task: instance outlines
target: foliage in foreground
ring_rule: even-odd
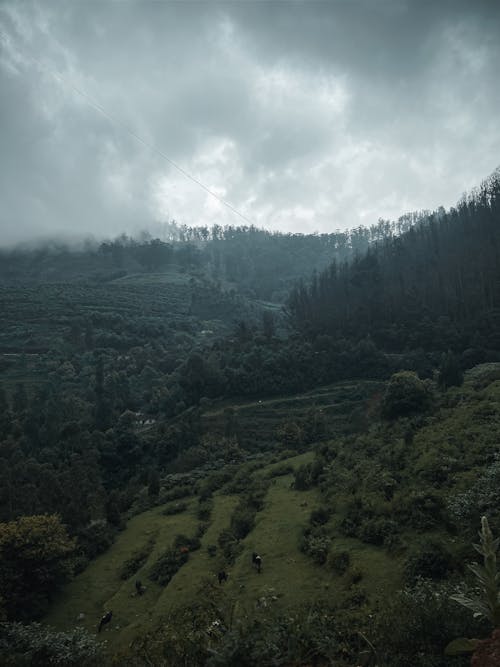
[[[37,623],[26,625],[19,623],[0,623],[0,648],[1,664],[7,667],[45,667],[51,665],[82,667],[97,667],[103,664],[103,658],[100,645],[93,636],[89,635],[83,628],[79,627],[69,632],[55,632]]]
[[[479,534],[480,538],[480,545],[474,545],[475,550],[483,557],[484,565],[474,564],[468,566],[474,575],[480,587],[479,595],[472,597],[457,595],[451,596],[455,601],[473,611],[475,617],[485,618],[497,629],[500,625],[500,599],[499,580],[500,576],[497,570],[497,553],[500,542],[500,538],[493,539],[486,516],[482,516],[482,528]]]
[[[375,615],[374,628],[370,638],[376,648],[379,664],[384,667],[449,667],[469,664],[467,659],[460,656],[451,658],[445,655],[444,651],[447,644],[458,635],[468,634],[485,635],[484,623],[474,619],[452,601],[450,596],[455,589],[448,583],[437,584],[431,580],[419,579],[414,586],[406,588],[394,596],[384,608],[379,609]]]
[[[474,564],[468,566],[475,577],[479,586],[478,594],[474,595],[455,594],[450,598],[473,612],[474,618],[480,618],[489,622],[497,632],[500,625],[500,607],[499,574],[497,570],[497,559],[496,555],[500,544],[500,538],[494,539],[488,523],[487,517],[483,516],[481,521],[480,544],[473,545],[476,551],[483,557],[484,565]],[[453,655],[474,651],[487,642],[481,642],[476,639],[469,639],[461,638],[453,641],[446,647],[446,654]]]
[[[24,516],[15,521],[0,524],[0,606],[9,620],[29,620],[38,616],[43,612],[53,594],[67,579],[71,570],[68,558],[74,547],[74,541],[69,538],[65,529],[58,516]]]
[[[310,661],[326,660],[339,666],[354,664],[351,659],[363,643],[357,631],[356,625],[331,608],[312,607],[290,610],[286,613],[277,613],[272,606],[272,596],[263,598],[257,613],[241,608],[239,604],[226,598],[225,593],[207,581],[196,598],[201,602],[176,612],[175,617],[168,618],[159,630],[136,641],[131,650],[115,658],[115,664],[133,666],[153,664],[157,667],[205,666],[210,667],[234,665],[246,667],[294,664],[301,664]]]

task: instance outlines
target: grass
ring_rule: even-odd
[[[219,533],[229,525],[231,515],[239,500],[238,496],[215,493],[210,523],[201,541],[201,548],[191,554],[188,561],[164,588],[148,580],[148,570],[159,555],[170,546],[177,534],[194,535],[198,526],[196,497],[189,498],[186,510],[179,514],[164,516],[165,504],[133,517],[109,550],[91,563],[87,569],[72,581],[54,603],[44,621],[58,629],[68,630],[78,624],[79,613],[85,615],[81,624],[93,633],[102,614],[110,608],[113,612],[113,621],[101,633],[112,653],[123,650],[137,637],[161,625],[162,620],[175,615],[176,609],[194,602],[201,586],[207,578],[215,583],[217,572],[224,566],[220,552],[213,558],[207,552],[207,545],[217,544]],[[227,569],[229,580],[223,585],[226,598],[247,615],[258,613],[259,605],[270,604],[281,610],[328,600],[335,602],[344,598],[350,586],[349,575],[339,576],[326,566],[318,566],[298,548],[302,531],[308,524],[311,511],[318,507],[321,501],[317,490],[299,491],[292,488],[293,474],[271,478],[263,509],[257,513],[254,528],[242,542],[242,550],[234,564]],[[351,565],[364,571],[363,584],[369,592],[375,593],[396,587],[398,569],[383,550],[365,545],[357,540],[340,538],[334,542],[335,548],[346,549],[351,553]],[[120,568],[126,559],[152,539],[155,543],[150,556],[141,569],[126,581],[119,579]],[[270,464],[256,471],[255,475],[268,478],[272,469],[287,464],[295,468],[314,459],[312,451]],[[263,558],[263,571],[259,575],[252,566],[251,555],[254,550]],[[137,578],[148,588],[143,596],[136,596],[134,583]]]

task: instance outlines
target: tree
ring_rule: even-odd
[[[426,386],[413,371],[402,371],[392,375],[385,392],[382,402],[382,412],[385,417],[391,419],[421,411],[427,406],[429,399],[429,394]]]
[[[158,497],[160,490],[160,479],[159,475],[156,470],[151,471],[149,476],[148,495],[151,497]]]
[[[59,517],[55,515],[22,516],[15,521],[0,524],[0,594],[6,615],[9,620],[29,620],[41,615],[52,595],[61,584],[65,582],[71,571],[68,561],[68,557],[74,549],[74,541],[70,539]]]
[[[439,369],[438,383],[440,387],[445,388],[453,386],[460,386],[463,381],[463,372],[458,359],[450,350],[447,353],[442,355],[441,363]]]

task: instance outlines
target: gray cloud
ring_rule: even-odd
[[[4,2],[0,7],[0,243],[53,234],[114,234],[137,231],[169,217],[188,224],[238,224],[241,220],[125,130],[122,123],[227,200],[258,225],[291,231],[324,231],[372,223],[381,217],[395,217],[409,210],[453,204],[464,189],[474,186],[500,163],[500,87],[496,84],[500,62],[500,10],[497,2],[390,0],[337,0],[330,2],[161,3],[145,2],[28,3]],[[82,90],[119,122],[110,122],[74,90]]]

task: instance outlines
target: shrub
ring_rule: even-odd
[[[412,493],[401,501],[397,514],[399,520],[406,525],[418,530],[425,530],[433,527],[442,519],[444,503],[441,497],[432,491],[422,491]]]
[[[204,501],[212,496],[213,492],[222,487],[223,485],[231,480],[232,474],[228,469],[224,469],[213,473],[200,484],[199,491],[199,495],[200,501]]]
[[[388,384],[382,400],[382,415],[389,419],[392,419],[422,411],[426,408],[430,400],[430,396],[425,383],[420,380],[416,374],[410,371],[400,371],[392,376]]]
[[[500,577],[497,567],[497,555],[500,539],[494,539],[486,516],[481,518],[480,545],[473,545],[476,550],[483,558],[483,565],[475,564],[468,566],[474,575],[479,585],[479,596],[469,597],[460,594],[452,596],[451,599],[474,612],[475,617],[483,618],[489,621],[493,628],[498,628],[500,624]]]
[[[176,536],[173,544],[174,548],[181,549],[188,549],[188,551],[194,551],[199,549],[201,545],[199,538],[197,537],[190,538],[182,534]]]
[[[399,533],[399,527],[397,523],[391,520],[381,517],[380,517],[370,519],[363,523],[359,531],[359,537],[363,542],[376,545],[380,545],[390,543],[393,538]]]
[[[447,584],[433,582],[426,580],[417,580],[414,586],[407,588],[393,596],[383,604],[375,618],[375,623],[370,639],[376,648],[380,664],[386,667],[440,667],[465,666],[470,664],[470,659],[445,657],[444,648],[449,641],[459,636],[480,636],[485,631],[481,623],[473,619],[471,614],[449,599],[453,589]]]
[[[166,586],[177,572],[187,561],[190,553],[179,550],[181,549],[170,548],[164,552],[152,566],[148,576],[151,581],[154,581],[163,586]]]
[[[254,526],[254,519],[255,513],[250,509],[242,507],[238,507],[232,515],[230,524],[231,530],[236,539],[243,539],[250,533]]]
[[[409,556],[405,564],[405,578],[409,583],[413,583],[420,577],[432,579],[443,579],[452,568],[453,560],[449,552],[440,544],[435,542],[431,542],[420,550],[415,552]]]
[[[105,552],[114,542],[116,531],[106,520],[93,521],[93,522],[78,532],[77,537],[77,546],[87,560],[91,560],[100,554]]]
[[[349,503],[345,509],[344,517],[340,523],[339,527],[341,532],[348,537],[357,537],[359,533],[361,525],[369,518],[373,515],[371,509],[365,507],[361,499],[357,497],[353,501]]]
[[[316,528],[307,528],[304,532],[299,545],[300,550],[309,555],[318,565],[322,565],[326,562],[330,545],[331,539],[322,527]]]
[[[238,541],[235,537],[231,530],[225,528],[220,534],[218,539],[218,543],[222,551],[225,561],[229,564],[233,564],[236,558],[241,550],[241,547]]]
[[[120,569],[119,575],[122,580],[126,580],[128,579],[139,571],[145,563],[150,555],[154,545],[154,539],[150,539],[142,548],[134,552],[131,557],[124,562]]]

